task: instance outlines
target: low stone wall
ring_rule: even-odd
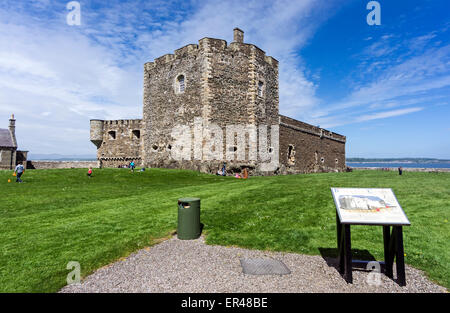
[[[450,172],[450,168],[408,168],[404,167],[402,168],[403,172],[431,172],[429,173],[438,172]],[[390,171],[398,171],[398,167],[393,168],[389,168],[369,167],[351,167],[352,170],[371,170]]]
[[[91,167],[94,168],[98,168],[98,161],[28,161],[27,164],[27,169],[60,169],[83,168],[87,168]]]

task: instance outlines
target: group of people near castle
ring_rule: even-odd
[[[241,173],[236,173],[235,176],[234,174],[235,178],[240,178],[247,179],[248,177],[248,171],[245,167]],[[226,167],[225,163],[224,163],[221,169],[218,170],[216,174],[218,176],[226,176]]]
[[[131,162],[127,164],[119,165],[118,168],[130,168],[133,172],[135,168],[136,167],[134,161],[131,161]]]
[[[21,183],[23,182],[21,178],[23,174],[25,171],[24,167],[21,162],[19,162],[14,171],[14,177],[15,175],[17,179],[16,181],[17,183]],[[235,176],[236,178],[240,178],[247,179],[248,177],[248,172],[247,168],[244,168],[242,172],[240,174],[236,172]],[[135,164],[133,161],[126,165],[119,165],[118,168],[130,168],[133,173],[135,168]],[[226,176],[226,166],[227,165],[223,164],[222,168],[217,171],[216,175],[221,176]],[[90,167],[87,174],[91,179],[93,172],[93,171],[92,167]],[[145,171],[145,168],[142,168],[141,171]]]

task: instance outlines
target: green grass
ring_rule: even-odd
[[[97,269],[171,234],[177,227],[177,198],[188,197],[201,197],[201,217],[208,244],[213,244],[309,254],[335,254],[336,240],[335,209],[330,187],[388,187],[393,189],[412,225],[404,228],[405,262],[425,271],[431,279],[446,287],[450,288],[450,173],[420,173],[406,172],[401,177],[394,172],[370,171],[266,177],[252,177],[247,180],[239,180],[232,177],[220,177],[189,171],[154,169],[142,173],[119,169],[94,170],[94,177],[90,180],[86,175],[86,170],[31,170],[24,173],[24,184],[7,183],[8,179],[13,179],[10,172],[0,170],[0,292],[55,292],[66,284],[67,263],[74,260],[80,263],[83,277]],[[356,256],[365,250],[379,260],[383,260],[382,228],[373,226],[353,226],[352,231],[352,247]]]

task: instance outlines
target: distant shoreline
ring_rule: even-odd
[[[428,168],[408,167],[402,167],[403,172],[450,172],[450,168]],[[356,167],[348,166],[353,170],[376,170],[383,171],[387,169],[389,171],[396,171],[399,169],[396,167]]]
[[[379,163],[392,164],[400,163],[415,164],[419,164],[418,162],[408,161],[401,161],[403,162],[397,161],[385,161],[381,162],[375,161],[347,161],[347,163],[367,164]],[[430,163],[432,163],[431,161]]]
[[[446,159],[423,158],[379,158],[381,159],[375,158],[354,158],[348,157],[350,158],[346,158],[346,162],[351,163],[359,163],[363,164],[370,163],[397,163],[420,164],[437,164],[435,163],[444,164],[450,164],[450,160]]]
[[[405,161],[345,161],[348,163],[367,164],[372,164],[376,163],[385,164],[400,164],[398,163],[407,164],[450,164],[450,161],[435,161],[425,162]]]

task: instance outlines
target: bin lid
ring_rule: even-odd
[[[177,200],[180,202],[191,202],[200,201],[200,198],[196,198],[189,197],[185,198],[181,198]]]

